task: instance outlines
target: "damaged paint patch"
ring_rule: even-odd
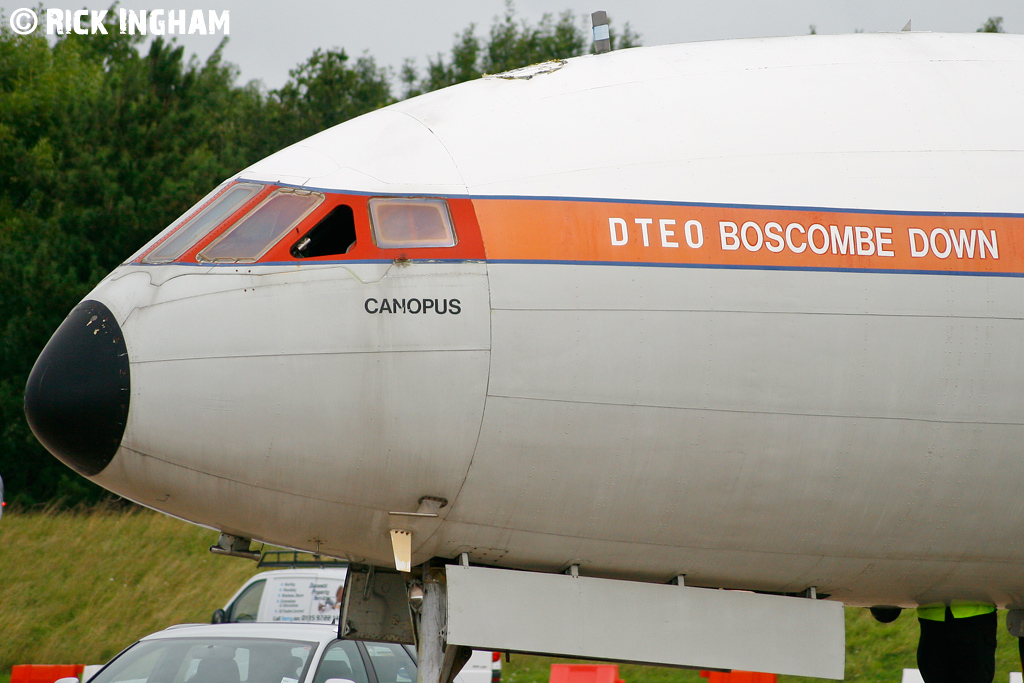
[[[552,73],[560,69],[566,64],[566,60],[552,60],[515,69],[514,69],[497,74],[484,76],[490,78],[499,78],[511,80],[528,80],[536,76]]]

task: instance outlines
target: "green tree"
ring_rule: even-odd
[[[63,36],[51,46],[44,36],[14,34],[4,22],[0,27],[0,308],[5,326],[0,343],[0,468],[9,500],[32,505],[62,497],[75,502],[107,495],[47,454],[30,433],[23,415],[23,392],[29,370],[50,335],[80,298],[99,280],[211,187],[264,153],[253,148],[263,103],[258,90],[232,87],[237,69],[222,62],[219,49],[204,63],[184,61],[182,48],[156,38],[144,56],[138,52],[140,37],[122,35],[113,22],[105,34]]]
[[[428,59],[426,73],[421,79],[412,61],[406,61],[400,75],[406,98],[477,78],[488,73],[497,73],[541,62],[578,56],[593,51],[589,26],[590,16],[578,20],[569,9],[556,17],[546,13],[536,25],[516,17],[514,7],[509,0],[503,17],[496,17],[490,28],[487,42],[483,44],[476,34],[476,27],[473,23],[458,34],[448,59],[441,55]],[[610,35],[613,49],[623,49],[640,45],[640,37],[626,24],[621,34],[612,29]]]
[[[372,56],[361,56],[352,64],[344,50],[325,50],[316,49],[310,58],[291,71],[289,81],[281,88],[270,93],[272,119],[278,127],[276,138],[293,142],[335,125],[393,102],[387,70],[377,66]]]
[[[1002,26],[1003,17],[989,17],[986,21],[976,32],[1001,33],[1005,32]]]

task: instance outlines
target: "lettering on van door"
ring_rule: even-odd
[[[280,580],[276,582],[270,603],[271,615],[270,620],[276,622],[315,622],[330,623],[340,616],[340,599],[343,582],[339,580],[303,577],[290,580]]]

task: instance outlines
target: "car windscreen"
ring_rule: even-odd
[[[141,641],[125,651],[92,679],[89,683],[296,683],[303,680],[318,643],[282,639],[209,637],[205,638],[175,638]]]

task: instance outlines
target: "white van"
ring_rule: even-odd
[[[341,593],[347,573],[346,567],[319,567],[276,570],[263,572],[250,578],[230,600],[224,608],[213,613],[213,623],[262,622],[295,622],[336,623],[340,616]]]
[[[339,619],[342,590],[347,573],[347,566],[340,562],[299,560],[293,552],[266,552],[259,566],[286,566],[290,568],[262,572],[250,578],[231,598],[226,606],[213,612],[212,623],[262,622],[335,623]],[[500,683],[502,663],[499,653],[475,650],[458,676],[462,683]]]

